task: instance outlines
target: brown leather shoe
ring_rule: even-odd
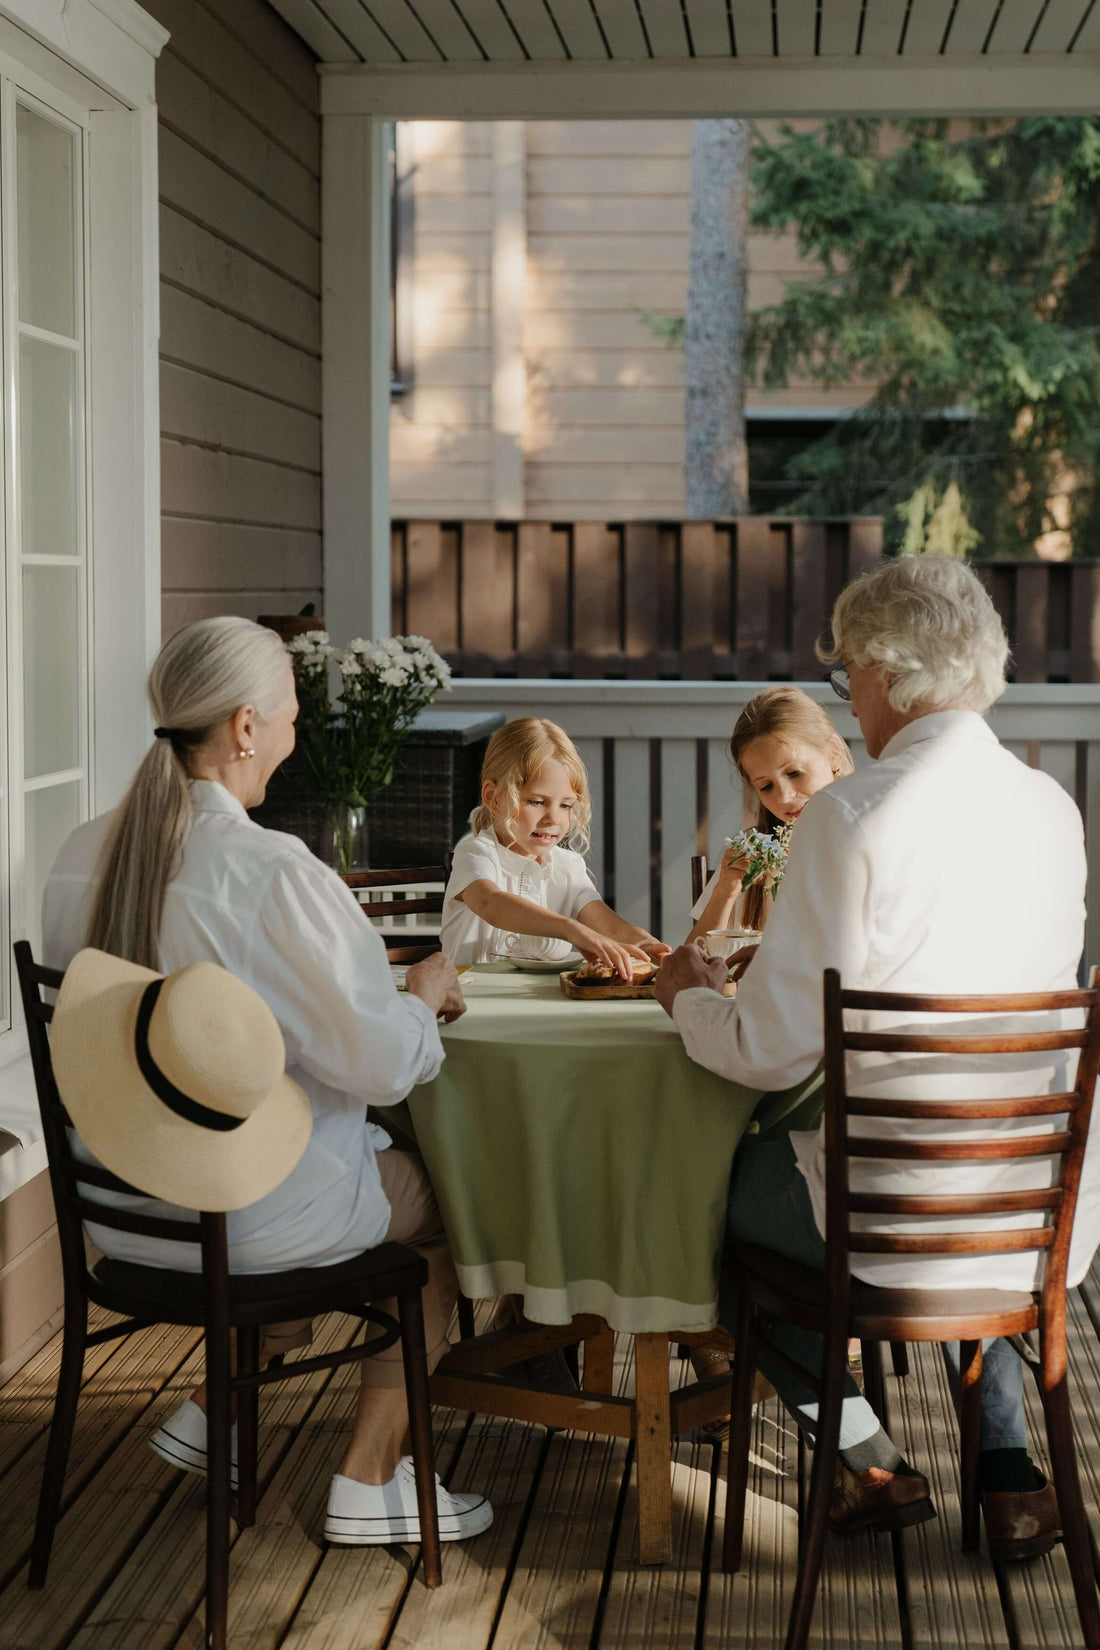
[[[992,1558],[1015,1562],[1029,1561],[1049,1551],[1062,1539],[1061,1519],[1054,1487],[1044,1478],[1041,1486],[1031,1491],[1008,1491],[982,1492],[980,1498],[984,1516],[988,1548]]]
[[[841,1464],[828,1515],[829,1528],[836,1534],[849,1535],[864,1531],[885,1532],[899,1529],[934,1518],[936,1514],[927,1479],[923,1475],[893,1473],[886,1477],[866,1473],[856,1475]]]

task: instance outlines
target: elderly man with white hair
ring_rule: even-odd
[[[796,827],[782,890],[735,1001],[717,991],[725,967],[683,947],[664,963],[656,987],[693,1060],[734,1081],[776,1091],[810,1076],[823,1057],[822,970],[837,967],[846,988],[937,994],[1042,991],[1074,987],[1082,950],[1086,869],[1081,816],[1063,789],[1004,750],[982,716],[1003,691],[1007,648],[1003,628],[984,588],[964,563],[926,555],[884,563],[841,593],[832,616],[832,685],[852,706],[874,763],[812,796]],[[1006,1342],[995,1341],[984,1354],[980,1481],[990,1552],[1008,1558],[1031,1558],[1053,1546],[1061,1531],[1053,1489],[1028,1458],[1020,1359]],[[822,1132],[776,1132],[747,1138],[734,1164],[729,1213],[730,1234],[820,1268],[824,1260],[824,1142]],[[835,1530],[890,1529],[934,1516],[927,1480],[910,1468],[851,1382],[841,1422],[842,1479],[829,1514]],[[903,1257],[855,1256],[852,1271],[875,1282],[929,1286],[1029,1288],[1037,1283],[1034,1253],[925,1259],[917,1270]],[[1089,1264],[1098,1234],[1098,1164],[1089,1141],[1068,1281],[1077,1282]],[[811,1391],[762,1357],[762,1365],[800,1421],[812,1431],[817,1407]],[[820,1339],[784,1324],[773,1337],[803,1367],[820,1368]],[[932,1169],[971,1190],[987,1188],[1009,1166],[967,1163]],[[913,1166],[876,1160],[877,1186],[913,1173]],[[1052,1084],[1050,1065],[1023,1081]]]

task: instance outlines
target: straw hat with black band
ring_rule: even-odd
[[[90,947],[78,953],[67,968],[57,1001],[50,1036],[52,1061],[59,1094],[82,1141],[104,1166],[143,1192],[187,1209],[228,1212],[258,1201],[282,1182],[300,1159],[310,1137],[312,1120],[308,1097],[285,1073],[285,1044],[274,1014],[251,987],[213,962],[194,963],[166,977]]]

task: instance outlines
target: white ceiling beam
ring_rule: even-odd
[[[896,118],[934,114],[1018,116],[1045,113],[1086,116],[1100,113],[1100,52],[1076,52],[1070,55],[908,57],[700,60],[669,63],[572,62],[458,65],[323,66],[322,107],[325,113],[371,115],[385,119],[624,119],[750,116],[879,115]]]

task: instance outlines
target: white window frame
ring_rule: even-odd
[[[83,480],[87,714],[81,732],[85,815],[101,812],[118,801],[152,736],[143,683],[160,638],[160,574],[157,133],[154,62],[169,35],[131,0],[0,0],[0,74],[13,84],[3,90],[4,135],[11,140],[17,96],[81,132],[84,286],[83,297],[85,460]],[[7,582],[7,635],[0,640],[5,687],[0,692],[0,727],[5,729],[0,802],[11,825],[3,898],[11,904],[0,933],[5,948],[31,928],[23,889],[22,608],[13,570]],[[0,1033],[0,1127],[15,1127],[27,1117],[30,1076],[15,1002],[12,1029]],[[4,459],[9,478],[4,514],[6,564],[22,563],[17,528],[19,477],[10,397],[19,327],[6,319]],[[7,189],[2,210],[14,214],[14,199]]]

